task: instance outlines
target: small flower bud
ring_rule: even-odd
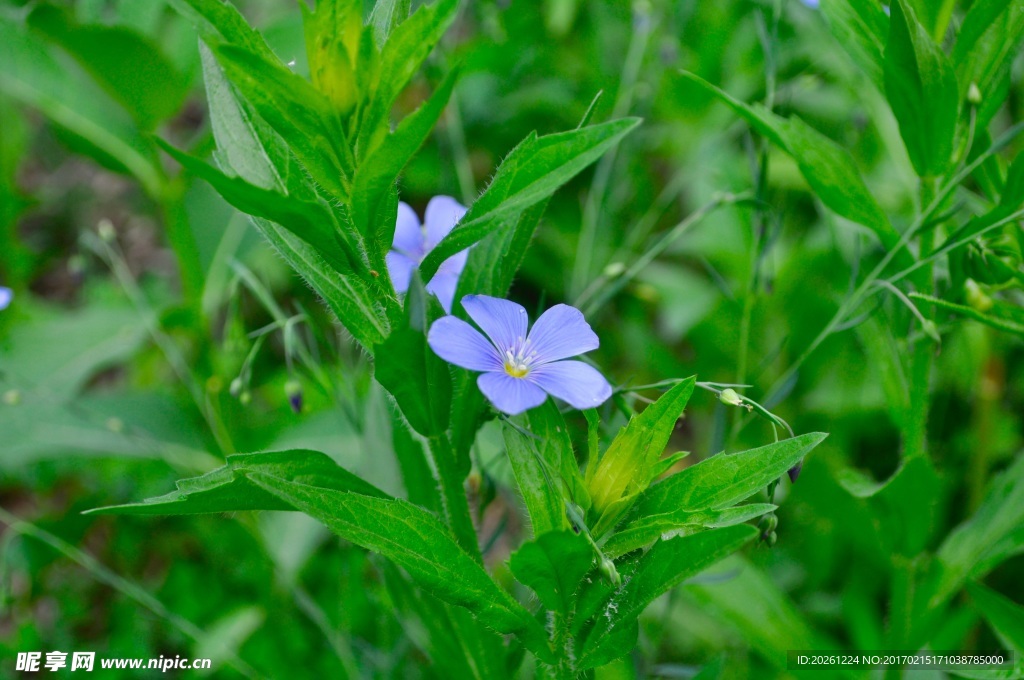
[[[981,290],[980,286],[974,280],[968,279],[965,284],[965,289],[966,300],[969,306],[979,311],[984,312],[992,308],[994,304],[993,300]]]
[[[724,404],[732,406],[739,406],[743,405],[743,401],[739,394],[733,388],[726,388],[719,393],[719,400]]]
[[[612,262],[606,266],[603,272],[604,276],[608,278],[615,278],[621,275],[626,270],[626,266],[621,262]]]
[[[621,585],[621,577],[616,568],[613,561],[603,556],[600,563],[599,568],[603,576],[612,584],[617,587]]]
[[[761,539],[769,548],[774,547],[777,541],[777,535],[775,531],[766,532],[761,534]]]
[[[762,517],[758,525],[764,535],[774,531],[778,525],[778,519],[776,515],[772,514],[769,514]]]
[[[301,384],[297,380],[291,379],[286,382],[284,389],[291,407],[294,413],[298,414],[302,412],[303,404],[303,396]]]
[[[967,96],[967,101],[971,104],[975,106],[979,105],[982,100],[982,95],[979,88],[975,82],[971,82],[968,89]]]
[[[14,406],[19,404],[21,400],[21,393],[16,389],[10,389],[3,393],[3,404],[10,406]]]
[[[248,406],[251,402],[252,396],[250,391],[246,389],[240,393],[238,398],[240,403],[244,406]]]
[[[243,391],[245,387],[244,383],[240,377],[236,377],[231,381],[229,388],[229,392],[232,397],[239,398]]]
[[[101,219],[97,226],[97,233],[102,240],[109,243],[116,239],[116,232],[112,223],[106,219]]]
[[[799,477],[802,470],[803,462],[802,460],[787,471],[791,483],[795,483]]]

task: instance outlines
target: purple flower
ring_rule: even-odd
[[[0,286],[0,311],[6,309],[9,305],[13,298],[13,291],[9,288]]]
[[[584,362],[564,360],[595,349],[600,342],[579,310],[564,304],[556,305],[540,316],[528,332],[528,315],[523,307],[511,301],[480,295],[467,295],[460,300],[469,317],[486,333],[486,338],[469,324],[453,316],[442,317],[431,326],[427,341],[434,352],[448,362],[470,370],[482,372],[477,381],[481,390],[498,410],[511,416],[541,405],[549,394],[579,409],[597,407],[611,395],[611,386],[597,370]]]
[[[397,291],[401,293],[407,292],[412,273],[429,253],[466,213],[467,209],[449,196],[436,196],[429,201],[426,208],[423,226],[412,208],[404,202],[399,203],[397,220],[392,249],[386,257],[390,277]],[[467,248],[444,261],[426,287],[427,291],[436,295],[446,312],[450,313],[459,276],[466,263],[468,252]]]

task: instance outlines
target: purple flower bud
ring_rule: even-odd
[[[789,469],[787,473],[792,483],[796,482],[801,472],[803,464],[802,460]]]
[[[303,404],[303,396],[301,384],[297,381],[292,379],[287,381],[285,385],[285,391],[291,407],[294,413],[298,414],[302,412]]]
[[[9,288],[4,287],[0,285],[0,310],[6,309],[9,305],[13,298],[13,291]]]

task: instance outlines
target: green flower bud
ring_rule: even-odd
[[[719,393],[719,400],[724,404],[732,406],[742,406],[744,402],[738,393],[733,388],[726,388]]]
[[[968,89],[967,96],[967,101],[971,104],[975,106],[979,105],[982,100],[982,94],[979,88],[975,82],[971,82]]]
[[[599,569],[604,577],[612,584],[617,587],[621,585],[621,577],[617,570],[613,561],[605,557],[600,561]]]
[[[231,381],[229,388],[229,392],[232,397],[239,398],[243,391],[245,387],[244,383],[241,377],[236,377]]]
[[[981,290],[980,286],[973,279],[968,279],[965,284],[965,294],[966,300],[969,306],[979,311],[984,312],[992,308],[994,304],[993,300]]]

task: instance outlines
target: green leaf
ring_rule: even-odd
[[[555,475],[538,452],[538,443],[511,427],[504,427],[504,436],[506,449],[520,495],[523,499],[529,517],[533,535],[538,537],[548,532],[559,531],[568,526],[565,510],[565,502],[559,488],[559,483]]]
[[[886,93],[911,160],[919,176],[926,177],[942,176],[946,171],[952,159],[960,102],[956,75],[948,58],[917,19],[913,10],[902,0],[898,0],[891,5],[890,31],[885,57],[885,73]]]
[[[425,448],[422,442],[413,435],[396,405],[389,404],[389,411],[391,418],[391,431],[392,447],[399,465],[408,500],[415,504],[437,513],[442,511],[437,492],[437,482],[427,460]]]
[[[142,138],[128,115],[72,63],[65,63],[50,52],[47,45],[13,21],[0,17],[0,91],[19,102],[35,108],[61,129],[68,132],[85,147],[84,152],[108,168],[134,176],[151,197],[160,197],[163,192],[163,179],[150,143]]]
[[[352,180],[353,164],[347,153],[347,146],[344,135],[332,112],[331,105],[307,80],[287,69],[276,57],[273,61],[244,49],[228,45],[215,45],[210,47],[223,68],[226,75],[238,92],[249,101],[262,118],[286,141],[293,152],[316,182],[339,198],[347,198],[349,194],[347,183]]]
[[[413,113],[404,118],[394,132],[388,135],[374,152],[358,166],[353,184],[352,201],[353,222],[360,231],[368,235],[367,242],[385,254],[390,248],[394,237],[395,219],[393,213],[386,220],[377,215],[402,170],[427,138],[442,113],[449,99],[458,76],[457,70],[452,69],[430,98]],[[378,228],[374,231],[370,225],[374,225]]]
[[[858,67],[864,72],[880,91],[884,92],[883,53],[886,41],[888,19],[879,3],[854,0],[822,0],[820,4],[821,10],[828,20],[832,34]]]
[[[412,428],[422,435],[429,437],[443,434],[448,427],[451,405],[451,375],[447,364],[436,355],[427,344],[425,329],[430,325],[425,317],[418,322],[411,320],[406,326],[393,330],[384,342],[375,347],[375,377],[395,399]],[[418,303],[425,311],[427,299],[420,282],[414,279],[406,299],[406,309],[411,311]],[[435,319],[442,313],[438,307],[428,318]]]
[[[745,104],[693,74],[684,72],[684,76],[692,80],[725,103],[736,113],[743,118],[759,133],[789,155],[796,161],[803,176],[815,193],[825,205],[842,217],[870,228],[886,248],[892,248],[899,240],[899,236],[865,184],[848,151],[795,116],[787,119],[776,115],[762,106]]]
[[[547,610],[567,616],[574,610],[576,592],[584,578],[590,570],[594,557],[594,551],[585,537],[570,530],[556,532],[548,532],[529,542],[525,543],[511,556],[509,565],[516,579],[533,590]]]
[[[630,625],[654,599],[741,548],[756,537],[757,529],[749,526],[736,526],[660,541],[640,557],[635,571],[619,590],[611,595],[600,609],[591,629],[584,634],[578,642],[580,669],[590,668],[596,659],[606,660],[601,656],[601,647],[620,629]]]
[[[510,215],[517,214],[543,200],[597,159],[640,123],[638,119],[629,118],[542,137],[530,135],[512,151],[498,169],[486,191],[473,204],[460,222],[431,252],[419,268],[425,280],[429,280],[447,258],[473,245],[504,224]]]
[[[1008,93],[1011,67],[1024,34],[1024,12],[1020,11],[1019,4],[1011,0],[978,0],[972,3],[964,19],[951,55],[959,85],[961,99],[965,99],[971,84],[977,85],[981,95],[981,102],[978,107],[976,124],[978,130],[985,130],[995,114],[1002,106]]]
[[[229,512],[253,510],[296,510],[294,506],[250,481],[247,475],[253,472],[270,475],[315,488],[357,493],[380,498],[388,497],[383,492],[344,469],[323,453],[306,450],[290,450],[286,451],[228,455],[224,466],[198,477],[179,480],[176,484],[176,491],[140,502],[94,509],[86,512],[92,514],[146,515],[177,515]]]
[[[77,24],[69,10],[49,5],[39,5],[27,18],[28,25],[64,49],[98,81],[110,95],[120,101],[142,127],[151,128],[178,111],[188,91],[185,79],[154,44],[145,36],[123,27],[99,25]]]
[[[1024,606],[1014,602],[1002,595],[977,583],[968,583],[967,589],[974,603],[1004,644],[1019,657],[1024,655]],[[1018,658],[1018,665],[1024,664],[1024,659]]]
[[[292,200],[319,201],[312,189],[306,184],[305,174],[292,160],[291,154],[282,140],[252,109],[250,105],[237,97],[214,58],[205,48],[201,48],[212,127],[218,146],[219,161],[224,169],[263,189],[287,193]],[[369,350],[387,336],[390,324],[384,310],[364,279],[339,273],[310,245],[284,228],[266,219],[254,218],[253,223],[282,256],[326,302],[356,340]]]
[[[230,44],[243,48],[268,60],[273,60],[275,56],[261,35],[251,27],[231,2],[224,0],[169,0],[169,4],[195,26],[200,36],[208,45],[221,44]]]
[[[837,649],[836,643],[821,639],[787,595],[780,590],[775,580],[738,555],[722,564],[722,569],[729,577],[713,583],[696,583],[688,588],[698,601],[702,610],[707,612],[715,619],[728,623],[738,631],[744,641],[777,669],[785,670],[787,665],[787,650]]]
[[[1019,455],[1008,469],[994,479],[981,505],[972,517],[953,530],[938,549],[930,587],[931,596],[928,609],[936,609],[956,593],[969,577],[980,578],[983,574],[974,568],[981,562],[989,568],[995,566],[992,561],[985,559],[986,555],[1008,535],[1016,531],[1024,522],[1024,455]]]
[[[209,183],[226,201],[239,210],[255,217],[260,217],[277,223],[311,245],[321,257],[339,272],[351,272],[352,268],[341,246],[342,241],[336,236],[339,232],[330,209],[323,203],[304,200],[255,186],[238,177],[231,177],[202,161],[176,149],[161,140],[161,147],[190,173]],[[354,258],[359,256],[352,252]]]
[[[588,464],[586,482],[592,501],[590,526],[595,537],[599,538],[615,527],[640,493],[644,491],[652,480],[651,476],[694,389],[695,377],[690,377],[674,386],[640,414],[633,417],[615,438],[599,461],[592,461]]]
[[[649,517],[641,517],[627,524],[610,536],[601,547],[604,554],[614,558],[653,544],[657,539],[689,535],[710,529],[742,524],[774,511],[778,506],[766,503],[754,503],[718,510],[689,511],[678,508]]]
[[[405,569],[419,585],[446,602],[467,608],[474,613],[479,622],[499,632],[518,635],[528,647],[542,658],[551,659],[545,633],[529,612],[498,587],[478,563],[458,546],[446,528],[430,513],[405,501],[377,498],[337,490],[318,488],[261,472],[251,472],[246,475],[254,483],[281,500],[316,518],[341,537],[386,557]]]
[[[368,22],[373,29],[374,38],[378,47],[383,47],[392,31],[408,17],[411,9],[411,0],[376,0]]]
[[[642,518],[676,510],[695,511],[726,508],[748,497],[783,475],[828,436],[823,433],[809,433],[761,447],[733,454],[720,453],[688,467],[649,489],[637,500],[634,514]]]
[[[398,96],[421,66],[456,16],[459,0],[438,0],[432,4],[420,6],[414,14],[393,29],[381,51],[379,73],[375,79],[376,88],[369,101],[361,122],[358,146],[358,156],[365,159],[376,150],[389,129],[388,117]]]

